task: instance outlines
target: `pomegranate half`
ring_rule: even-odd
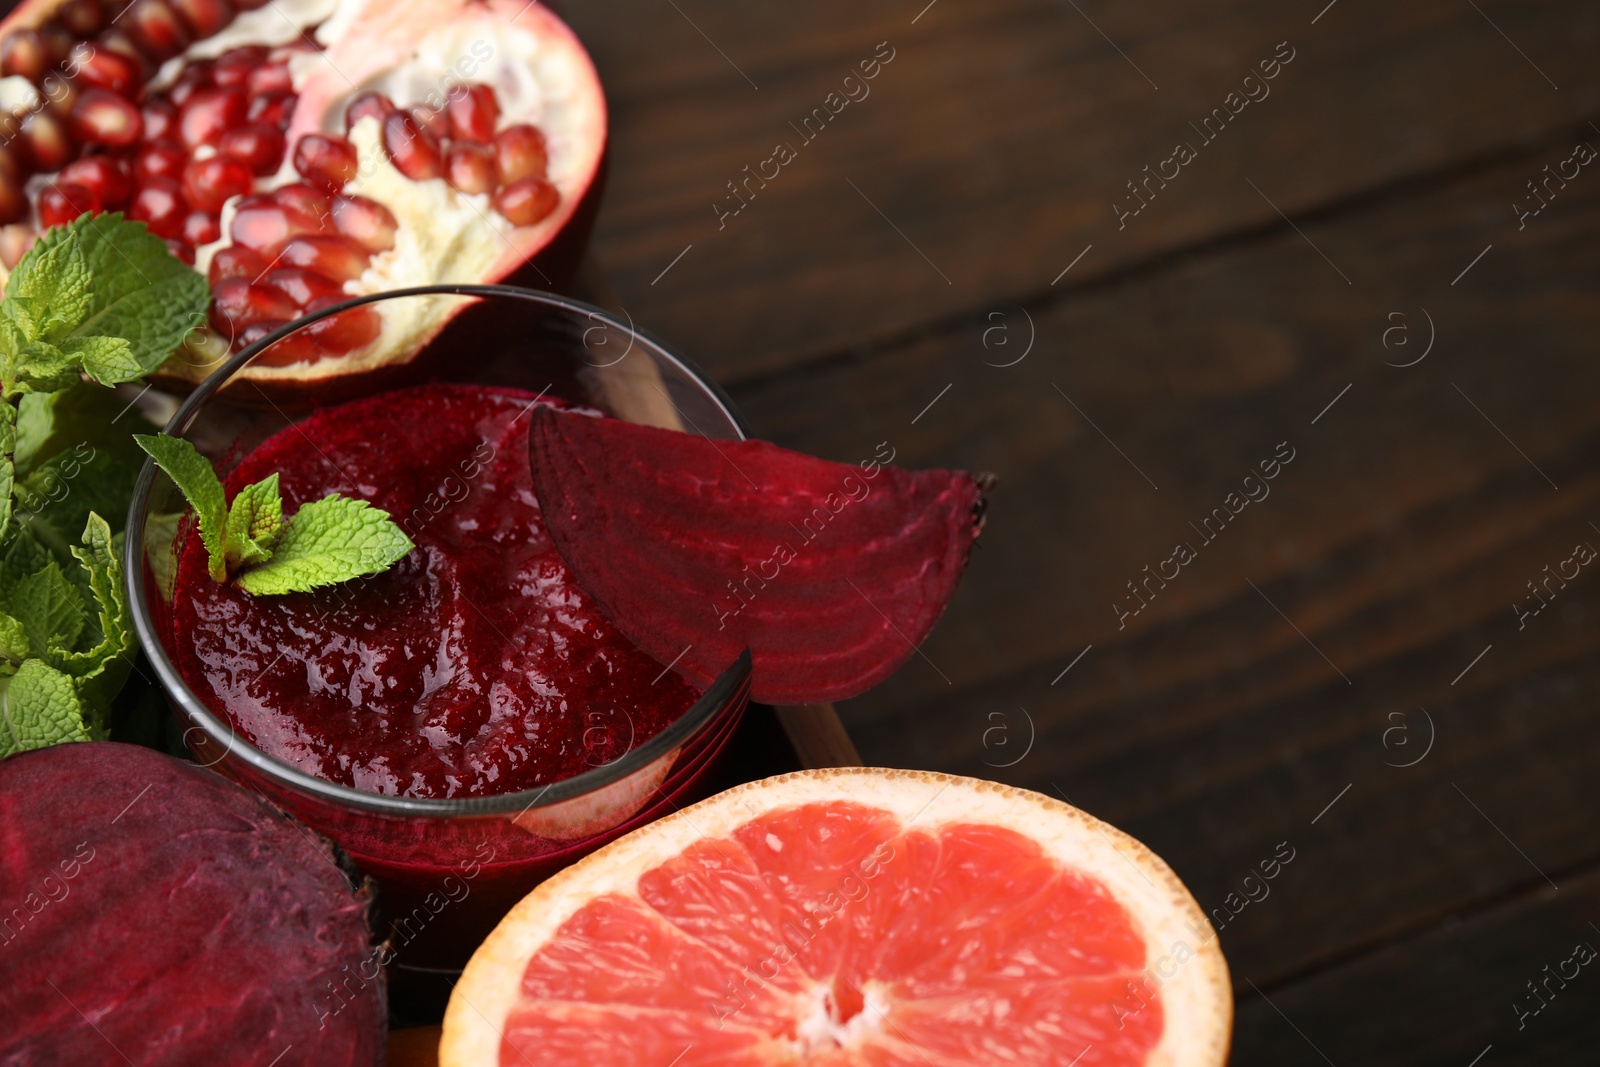
[[[163,376],[197,382],[227,356],[286,322],[354,295],[432,283],[498,281],[511,276],[544,289],[569,281],[594,213],[608,130],[605,104],[594,66],[571,30],[541,4],[509,0],[27,0],[0,26],[0,282],[41,231],[86,213],[118,211],[145,224],[209,279],[215,294],[208,321],[162,368]],[[355,308],[279,343],[243,373],[257,380],[313,382],[409,361],[463,305],[444,296]]]

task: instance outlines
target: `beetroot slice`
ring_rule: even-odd
[[[723,441],[540,406],[530,429],[533,480],[547,528],[564,560],[610,620],[645,651],[704,687],[747,646],[753,656],[753,700],[798,705],[859,695],[891,674],[927,636],[950,600],[980,525],[982,498],[980,482],[964,471],[900,471],[870,461],[857,466],[821,460],[758,441]]]
[[[0,1063],[187,1065],[374,1065],[382,1059],[387,1015],[367,925],[365,894],[352,889],[322,844],[250,793],[211,772],[144,748],[106,742],[80,742],[24,753],[0,762],[0,1042]]]

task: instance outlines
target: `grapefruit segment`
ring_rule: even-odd
[[[1232,1009],[1226,966],[1206,918],[1169,868],[1137,842],[1063,803],[1004,785],[920,772],[848,768],[790,774],[736,788],[630,834],[545,883],[514,909],[475,954],[449,1003],[441,1047],[440,1065],[737,1065],[802,1064],[953,1067],[975,1063],[1074,1064],[1078,1067],[1201,1067],[1225,1062]]]

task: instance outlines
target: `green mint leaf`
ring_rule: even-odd
[[[15,454],[17,446],[17,425],[18,409],[0,397],[0,539],[4,538],[10,524],[15,476]]]
[[[52,560],[42,568],[15,580],[4,594],[6,612],[21,623],[33,649],[39,654],[69,650],[83,631],[85,622],[85,609],[82,596],[57,563]]]
[[[81,364],[84,372],[102,385],[110,386],[142,377],[146,370],[134,356],[132,345],[125,338],[113,336],[81,336],[68,338],[62,342],[61,349],[66,356]]]
[[[62,230],[48,231],[37,244],[43,244],[58,232],[77,241],[92,281],[92,299],[86,315],[76,327],[76,334],[113,336],[129,341],[133,358],[144,373],[153,370],[168,358],[190,330],[203,324],[211,293],[204,277],[172,255],[162,240],[149,233],[143,223],[125,221],[119,213],[81,216]]]
[[[227,562],[230,572],[238,567],[263,563],[270,559],[279,540],[282,529],[282,503],[278,487],[279,475],[275,473],[267,478],[245,487],[234,498],[228,515],[225,542]]]
[[[86,631],[87,646],[60,656],[58,666],[73,677],[93,728],[104,731],[111,700],[121,688],[132,665],[135,638],[129,626],[123,596],[122,571],[109,523],[98,515],[91,514],[83,531],[81,548],[73,547],[72,552],[80,564],[96,608],[96,617]]]
[[[46,747],[62,742],[90,740],[91,735],[85,721],[83,705],[71,678],[38,659],[29,659],[22,663],[14,675],[0,680],[0,758],[22,751]]]
[[[201,539],[208,552],[210,576],[217,581],[225,581],[227,576],[225,548],[227,509],[224,490],[211,465],[188,441],[164,435],[134,435],[135,441],[175,483],[196,512]]]
[[[79,361],[55,345],[44,340],[27,343],[14,361],[15,390],[23,393],[36,392],[53,392],[69,388],[79,380]]]
[[[406,555],[415,546],[401,529],[391,521],[387,513],[362,500],[334,495],[306,504],[287,522],[270,562],[241,572],[237,580],[240,587],[253,595],[274,595],[308,590],[383,571]]]
[[[89,314],[92,301],[90,293],[90,269],[80,243],[70,230],[47,232],[19,262],[8,278],[5,289],[6,302],[26,312],[26,320],[19,319],[18,324],[34,341],[59,338],[79,326]]]
[[[7,614],[0,613],[0,673],[9,673],[29,657],[31,645],[22,622]]]

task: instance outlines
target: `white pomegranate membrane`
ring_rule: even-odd
[[[90,212],[119,211],[143,223],[210,280],[214,295],[209,330],[195,334],[184,361],[199,370],[299,316],[364,293],[435,282],[492,280],[544,242],[515,239],[517,231],[557,230],[588,185],[599,150],[577,127],[604,123],[597,92],[574,67],[588,65],[578,46],[554,47],[538,30],[554,20],[541,11],[525,19],[487,4],[414,2],[390,5],[348,0],[68,0],[0,38],[0,262],[8,271],[43,230]],[[339,355],[344,363],[375,364],[423,342],[447,315],[441,298],[363,307],[326,319],[281,341],[251,365],[257,376],[303,376],[304,367]]]

